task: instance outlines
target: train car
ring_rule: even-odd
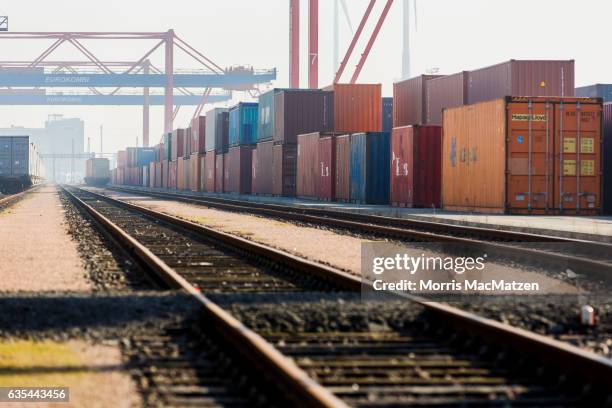
[[[84,180],[87,185],[96,186],[104,186],[110,182],[110,166],[109,159],[105,158],[91,158],[86,161],[86,175]]]
[[[44,168],[35,145],[31,143],[29,136],[0,136],[0,191],[6,194],[10,194],[19,192],[33,185],[41,183],[44,178]]]

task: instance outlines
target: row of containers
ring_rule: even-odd
[[[261,95],[257,103],[241,103],[229,109],[216,108],[193,120],[190,128],[177,130],[164,136],[162,144],[150,149],[130,150],[120,154],[112,182],[170,189],[297,197],[368,204],[389,204],[395,206],[437,208],[468,212],[546,214],[598,214],[602,208],[602,191],[607,194],[604,207],[610,212],[612,204],[611,178],[610,135],[604,139],[602,131],[603,106],[600,98],[574,98],[574,61],[526,61],[512,60],[491,67],[444,76],[423,75],[393,84],[393,98],[381,98],[381,84],[338,84],[319,90],[293,89],[274,89]],[[612,124],[612,108],[606,105],[606,123]],[[505,95],[531,95],[527,97],[509,97]]]

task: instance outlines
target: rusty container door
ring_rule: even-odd
[[[336,132],[348,133],[359,132],[372,132],[381,131],[382,127],[382,88],[381,84],[335,84],[324,89],[327,90],[333,90],[333,98],[334,102],[333,109],[333,130]]]
[[[413,152],[413,135],[414,127],[410,126],[398,127],[392,129],[391,138],[391,155],[390,178],[390,203],[393,206],[408,207],[413,207],[413,190],[414,180],[413,161],[414,157]]]
[[[333,135],[321,137],[318,142],[319,172],[319,177],[317,198],[321,200],[332,201],[335,199],[335,136]]]
[[[296,187],[296,193],[297,197],[310,198],[315,198],[318,192],[319,172],[319,154],[318,142],[320,135],[318,132],[314,133],[298,135]]]
[[[347,135],[336,136],[335,167],[335,198],[337,201],[348,202],[350,199],[350,135]]]
[[[555,183],[554,206],[559,213],[585,215],[593,215],[601,213],[601,182],[602,104],[600,99],[590,99],[589,102],[580,100],[572,103],[567,101],[555,104],[555,138],[557,142],[555,148]]]

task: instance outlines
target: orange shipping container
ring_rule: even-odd
[[[381,84],[334,84],[323,90],[334,90],[334,128],[335,132],[349,133],[368,132],[377,132],[382,130],[382,95]]]
[[[601,191],[601,149],[602,103],[600,98],[506,97],[506,98],[448,109],[443,112],[443,174],[442,179],[443,207],[448,210],[519,214],[570,214],[591,215],[600,213]]]

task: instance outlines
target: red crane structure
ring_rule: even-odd
[[[290,74],[290,86],[293,88],[299,88],[299,66],[300,62],[299,53],[299,39],[300,7],[299,0],[290,0],[289,12],[290,16],[289,34],[290,40],[289,54],[290,58],[289,70]],[[308,78],[309,88],[318,88],[318,19],[319,9],[318,0],[309,0],[309,20],[308,33],[309,43]],[[366,62],[370,52],[382,27],[394,0],[387,0],[385,5],[373,30],[351,78],[350,83],[356,82]],[[333,83],[338,83],[345,69],[375,5],[378,0],[370,0],[362,18],[358,28],[353,37],[337,72],[334,79]]]

